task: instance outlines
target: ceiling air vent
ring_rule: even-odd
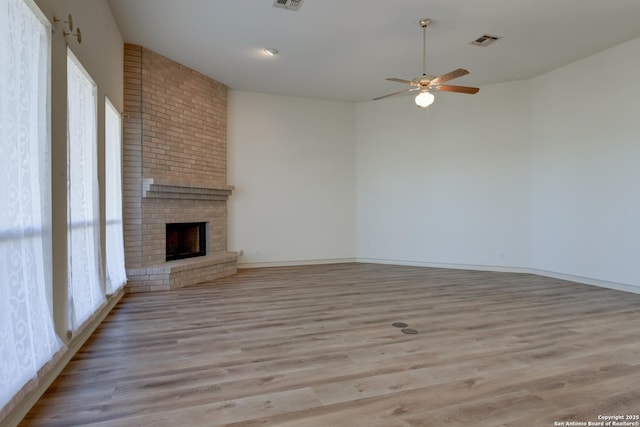
[[[301,7],[304,0],[275,0],[273,6],[273,7],[287,9],[287,10],[298,11]]]
[[[482,36],[473,41],[471,44],[484,47],[488,46],[501,38],[501,37],[497,36],[489,35],[486,34]]]

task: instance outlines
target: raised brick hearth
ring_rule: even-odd
[[[124,210],[125,252],[129,292],[136,292],[173,289],[237,273],[237,253],[227,252],[227,200],[234,188],[226,184],[226,87],[218,82],[140,46],[126,44],[125,48],[124,139]],[[187,259],[166,261],[166,224],[206,222],[206,255]]]

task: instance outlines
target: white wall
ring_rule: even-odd
[[[417,108],[410,96],[358,104],[357,115],[357,256],[360,260],[431,265],[474,266],[527,266],[529,258],[529,198],[527,189],[529,180],[529,84],[521,82],[484,87],[474,96],[450,93],[437,93],[435,102],[427,111]]]
[[[640,136],[640,85],[635,70],[640,69],[640,38],[623,44],[534,79],[532,83],[532,160],[534,165],[531,184],[532,216],[532,267],[537,269],[624,284],[640,286]]]
[[[231,91],[229,109],[229,183],[237,186],[230,204],[230,248],[244,251],[243,263],[280,263],[355,258],[361,261],[532,272],[640,292],[640,221],[640,87],[631,70],[640,69],[640,39],[636,39],[533,79],[483,87],[476,96],[440,92],[428,111],[416,109],[410,96],[351,104]]]
[[[228,244],[229,250],[244,251],[239,260],[240,265],[265,265],[282,263],[327,262],[334,260],[352,260],[354,256],[355,228],[355,171],[354,142],[355,104],[348,103],[278,96],[239,91],[228,91],[228,184],[236,187],[229,201],[229,223]]]
[[[530,80],[483,87],[474,98],[441,93],[427,113],[412,106],[410,98],[395,98],[376,103],[360,103],[357,110],[357,214],[356,253],[359,260],[408,264],[503,269],[534,272],[611,287],[640,291],[640,221],[640,87],[631,70],[640,69],[640,38]]]

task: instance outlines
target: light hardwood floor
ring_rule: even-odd
[[[21,424],[25,426],[295,426],[553,426],[555,421],[598,421],[598,415],[640,414],[640,296],[532,275],[363,264],[331,265],[240,270],[239,275],[175,291],[126,295]],[[408,336],[390,324],[400,320],[420,333]]]

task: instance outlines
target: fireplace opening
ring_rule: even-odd
[[[202,256],[206,255],[206,222],[199,222],[197,223],[174,223],[166,224],[166,261]]]

